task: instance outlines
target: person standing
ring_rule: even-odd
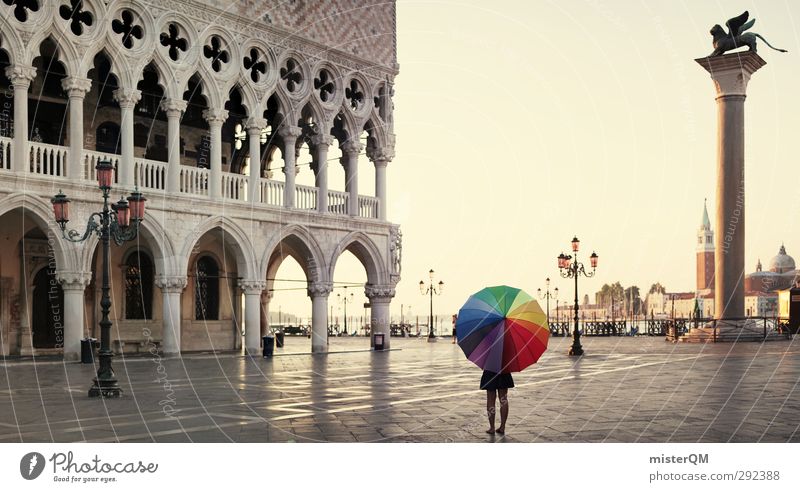
[[[502,435],[505,433],[505,426],[509,412],[508,395],[508,389],[514,388],[514,382],[510,373],[495,373],[484,369],[481,379],[480,388],[487,391],[487,414],[489,421],[490,427],[486,432],[492,435],[496,433]],[[498,395],[500,400],[500,426],[495,429],[495,424],[496,402]]]

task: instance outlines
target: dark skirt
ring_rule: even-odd
[[[484,370],[483,374],[481,378],[480,389],[487,390],[493,390],[513,388],[514,386],[514,382],[510,373],[495,373],[490,371]]]

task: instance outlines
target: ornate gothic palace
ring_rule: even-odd
[[[0,299],[0,350],[3,355],[63,354],[66,360],[78,358],[81,338],[98,335],[100,267],[97,241],[75,244],[63,240],[49,201],[60,189],[71,198],[71,224],[78,228],[102,205],[94,168],[99,160],[110,160],[115,167],[114,198],[139,189],[149,201],[138,240],[111,249],[113,340],[127,348],[153,340],[166,353],[202,350],[258,350],[267,323],[273,278],[282,261],[291,255],[303,268],[312,305],[312,349],[326,351],[329,298],[335,266],[343,251],[351,251],[366,270],[372,332],[389,334],[389,307],[400,272],[400,231],[386,217],[386,169],[394,154],[392,87],[396,74],[395,3],[376,0],[289,1],[155,0],[0,0]],[[374,196],[359,195],[359,182],[373,184]]]

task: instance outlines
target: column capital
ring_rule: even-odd
[[[385,166],[394,159],[395,155],[394,148],[392,147],[381,147],[383,148],[368,149],[367,153],[367,157],[377,166]]]
[[[322,297],[326,298],[329,296],[333,289],[332,283],[328,282],[312,282],[308,284],[308,293],[309,297],[315,298]]]
[[[302,135],[302,129],[297,126],[282,126],[277,132],[280,137],[286,141],[292,140],[292,142],[298,138]]]
[[[187,102],[181,99],[163,99],[160,104],[160,108],[169,116],[176,116],[180,117],[181,114],[187,110],[188,104]]]
[[[365,293],[366,297],[370,299],[370,301],[377,300],[389,300],[395,296],[395,285],[377,285],[369,284],[365,286]]]
[[[252,117],[247,119],[244,126],[249,132],[253,132],[257,131],[259,133],[268,126],[268,121],[264,118],[256,118]]]
[[[735,53],[719,56],[701,58],[694,60],[709,72],[714,83],[718,98],[728,96],[745,96],[748,83],[753,74],[767,63],[754,51],[747,51],[742,53]]]
[[[221,125],[228,119],[229,113],[226,109],[205,109],[202,114],[203,118],[210,124],[208,125],[216,124]]]
[[[74,271],[57,271],[56,276],[58,281],[61,285],[62,289],[66,291],[70,291],[77,290],[82,291],[87,287],[91,280],[92,276],[92,272]]]
[[[245,292],[245,294],[251,295],[256,294],[260,295],[266,288],[266,280],[240,280],[238,283],[239,287]]]
[[[62,87],[67,93],[70,98],[76,97],[83,98],[91,90],[92,82],[90,79],[79,77],[65,77],[62,81]]]
[[[340,148],[343,154],[348,155],[358,155],[365,148],[359,141],[355,140],[349,140],[340,145]]]
[[[6,75],[10,80],[14,88],[23,88],[27,89],[30,85],[31,81],[35,78],[37,72],[35,67],[17,64],[8,66],[5,71]]]
[[[119,88],[113,92],[114,98],[122,109],[132,109],[141,99],[141,91],[137,89]]]
[[[326,146],[328,147],[333,144],[335,139],[332,135],[328,134],[323,134],[322,133],[313,135],[310,139],[312,146],[316,147],[321,146]]]
[[[180,293],[187,287],[187,277],[183,276],[170,276],[160,275],[155,278],[154,284],[165,293]]]

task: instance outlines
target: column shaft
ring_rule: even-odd
[[[245,343],[246,353],[252,355],[257,355],[260,351],[261,323],[261,290],[247,290],[245,293]]]
[[[318,135],[313,138],[312,143],[314,147],[315,181],[317,189],[317,209],[319,213],[328,213],[328,151],[333,139],[328,135]]]
[[[119,89],[114,92],[114,96],[120,106],[121,114],[120,136],[121,144],[121,157],[118,172],[119,185],[124,187],[131,188],[135,185],[134,142],[134,108],[141,98],[141,93],[139,90],[125,89]]]
[[[212,199],[222,199],[222,136],[221,132],[222,126],[228,115],[228,111],[218,109],[214,110],[211,109],[204,111],[203,115],[209,125],[211,150],[210,151],[209,194]]]
[[[328,342],[328,294],[312,296],[312,353],[322,353],[327,352]]]
[[[284,162],[283,171],[285,175],[284,192],[284,208],[295,208],[296,204],[295,196],[296,192],[296,145],[297,139],[301,134],[301,129],[297,127],[288,126],[290,127],[284,127],[278,132],[283,141],[282,153]]]
[[[390,308],[391,298],[387,297],[375,298],[370,299],[371,309],[370,308],[371,317],[370,315],[371,332],[374,334],[384,334],[384,349],[390,348],[390,340],[391,336],[390,323]]]
[[[362,147],[360,144],[349,143],[342,147],[345,171],[345,175],[346,183],[345,188],[349,195],[349,215],[355,217],[359,216],[358,183],[358,157]]]
[[[168,140],[167,144],[168,150],[168,158],[166,190],[170,193],[176,193],[180,192],[180,177],[181,167],[180,144],[180,119],[187,106],[186,101],[167,99],[162,102],[161,107],[167,114],[168,124]]]
[[[250,162],[249,167],[249,199],[251,203],[256,204],[261,203],[260,183],[261,177],[261,134],[262,130],[267,124],[266,120],[260,119],[252,119],[248,121],[247,128],[248,137]]]
[[[67,176],[73,180],[82,180],[86,178],[83,160],[84,120],[84,113],[83,108],[85,96],[91,87],[91,80],[73,77],[63,79],[62,86],[67,92],[69,97],[69,141],[70,151]]]
[[[36,69],[30,66],[14,65],[6,68],[6,75],[11,80],[14,97],[14,132],[12,153],[12,169],[16,171],[26,173],[30,172],[28,133],[29,126],[28,117],[28,91],[31,81],[35,78]]]
[[[386,173],[387,165],[386,161],[375,161],[376,179],[376,185],[375,183],[376,196],[378,200],[378,219],[385,221],[387,217],[386,210],[387,206],[386,199]]]
[[[163,322],[162,349],[165,354],[179,354],[181,350],[181,291],[165,290],[163,293]]]

